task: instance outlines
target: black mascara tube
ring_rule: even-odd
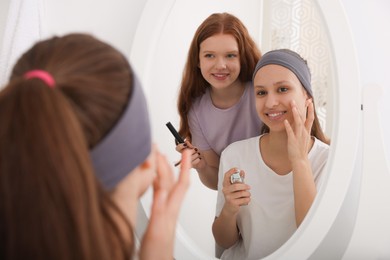
[[[170,122],[166,123],[166,125],[175,138],[175,140],[179,143],[184,143],[184,140],[179,134]]]

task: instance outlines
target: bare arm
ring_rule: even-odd
[[[246,205],[250,202],[250,198],[249,185],[242,183],[230,184],[230,177],[234,172],[235,169],[230,169],[225,175],[223,182],[223,187],[222,191],[224,195],[225,199],[225,203],[219,216],[215,218],[212,227],[212,231],[217,244],[224,248],[228,248],[234,245],[238,240],[240,235],[238,230],[237,223],[237,217],[239,210],[242,205]]]
[[[203,151],[199,150],[195,147],[188,141],[186,141],[185,144],[178,144],[176,148],[177,151],[181,152],[185,149],[192,149],[192,166],[198,173],[200,179],[203,184],[210,189],[217,190],[218,180],[219,155],[216,154],[213,150],[209,150]]]
[[[207,151],[199,151],[201,159],[197,162],[197,161],[193,162],[193,166],[197,171],[200,179],[203,184],[207,187],[214,190],[217,190],[218,181],[218,177],[219,157],[213,150],[209,150]]]
[[[298,227],[302,222],[310,208],[313,202],[317,192],[313,177],[312,172],[310,165],[307,161],[295,161],[293,164],[293,185],[294,193],[295,209],[296,223]]]

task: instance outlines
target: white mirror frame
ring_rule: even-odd
[[[284,245],[265,259],[313,259],[326,253],[328,258],[332,254],[340,258],[346,250],[353,228],[358,202],[359,182],[362,169],[361,160],[362,151],[361,146],[361,92],[357,61],[351,32],[342,6],[339,0],[316,0],[326,25],[332,47],[332,58],[336,83],[332,90],[334,99],[332,140],[331,149],[325,182],[305,220],[300,227]],[[149,0],[146,4],[135,35],[130,59],[145,88],[146,95],[148,96],[153,83],[151,67],[154,61],[153,57],[159,42],[160,36],[171,10],[177,1],[171,0]],[[205,256],[178,225],[175,253],[175,259],[213,259],[213,256]],[[142,233],[150,210],[151,196],[146,195],[142,200],[142,208],[139,215],[140,226],[136,228],[138,233]],[[329,252],[328,247],[331,247],[333,252]],[[181,74],[182,68],[178,68]]]

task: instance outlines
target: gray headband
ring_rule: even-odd
[[[258,70],[264,66],[272,64],[283,66],[293,72],[297,77],[310,96],[313,97],[311,85],[311,76],[309,68],[306,62],[300,55],[295,52],[288,49],[281,49],[277,50],[270,51],[263,55],[257,64],[254,71],[253,76],[253,80]]]
[[[90,152],[96,175],[102,184],[104,188],[109,190],[113,188],[135,168],[145,160],[151,151],[151,134],[148,110],[146,100],[140,82],[133,71],[133,89],[126,108],[118,122],[111,130]]]

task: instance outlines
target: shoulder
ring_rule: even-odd
[[[316,150],[324,152],[328,152],[330,147],[329,146],[329,145],[314,137],[314,144],[313,146]]]
[[[194,111],[198,111],[209,107],[209,104],[213,103],[211,101],[210,92],[208,88],[207,88],[205,92],[205,93],[198,97],[194,100],[191,108],[190,111],[192,110]]]
[[[318,162],[320,161],[325,162],[327,161],[330,147],[329,145],[325,143],[314,137],[314,143],[309,155],[310,156],[312,161],[316,161]]]
[[[314,138],[315,141],[313,146],[309,154],[309,160],[311,161],[311,165],[315,181],[317,188],[320,187],[323,179],[324,171],[326,167],[328,161],[329,153],[329,145],[323,142],[316,138]]]

